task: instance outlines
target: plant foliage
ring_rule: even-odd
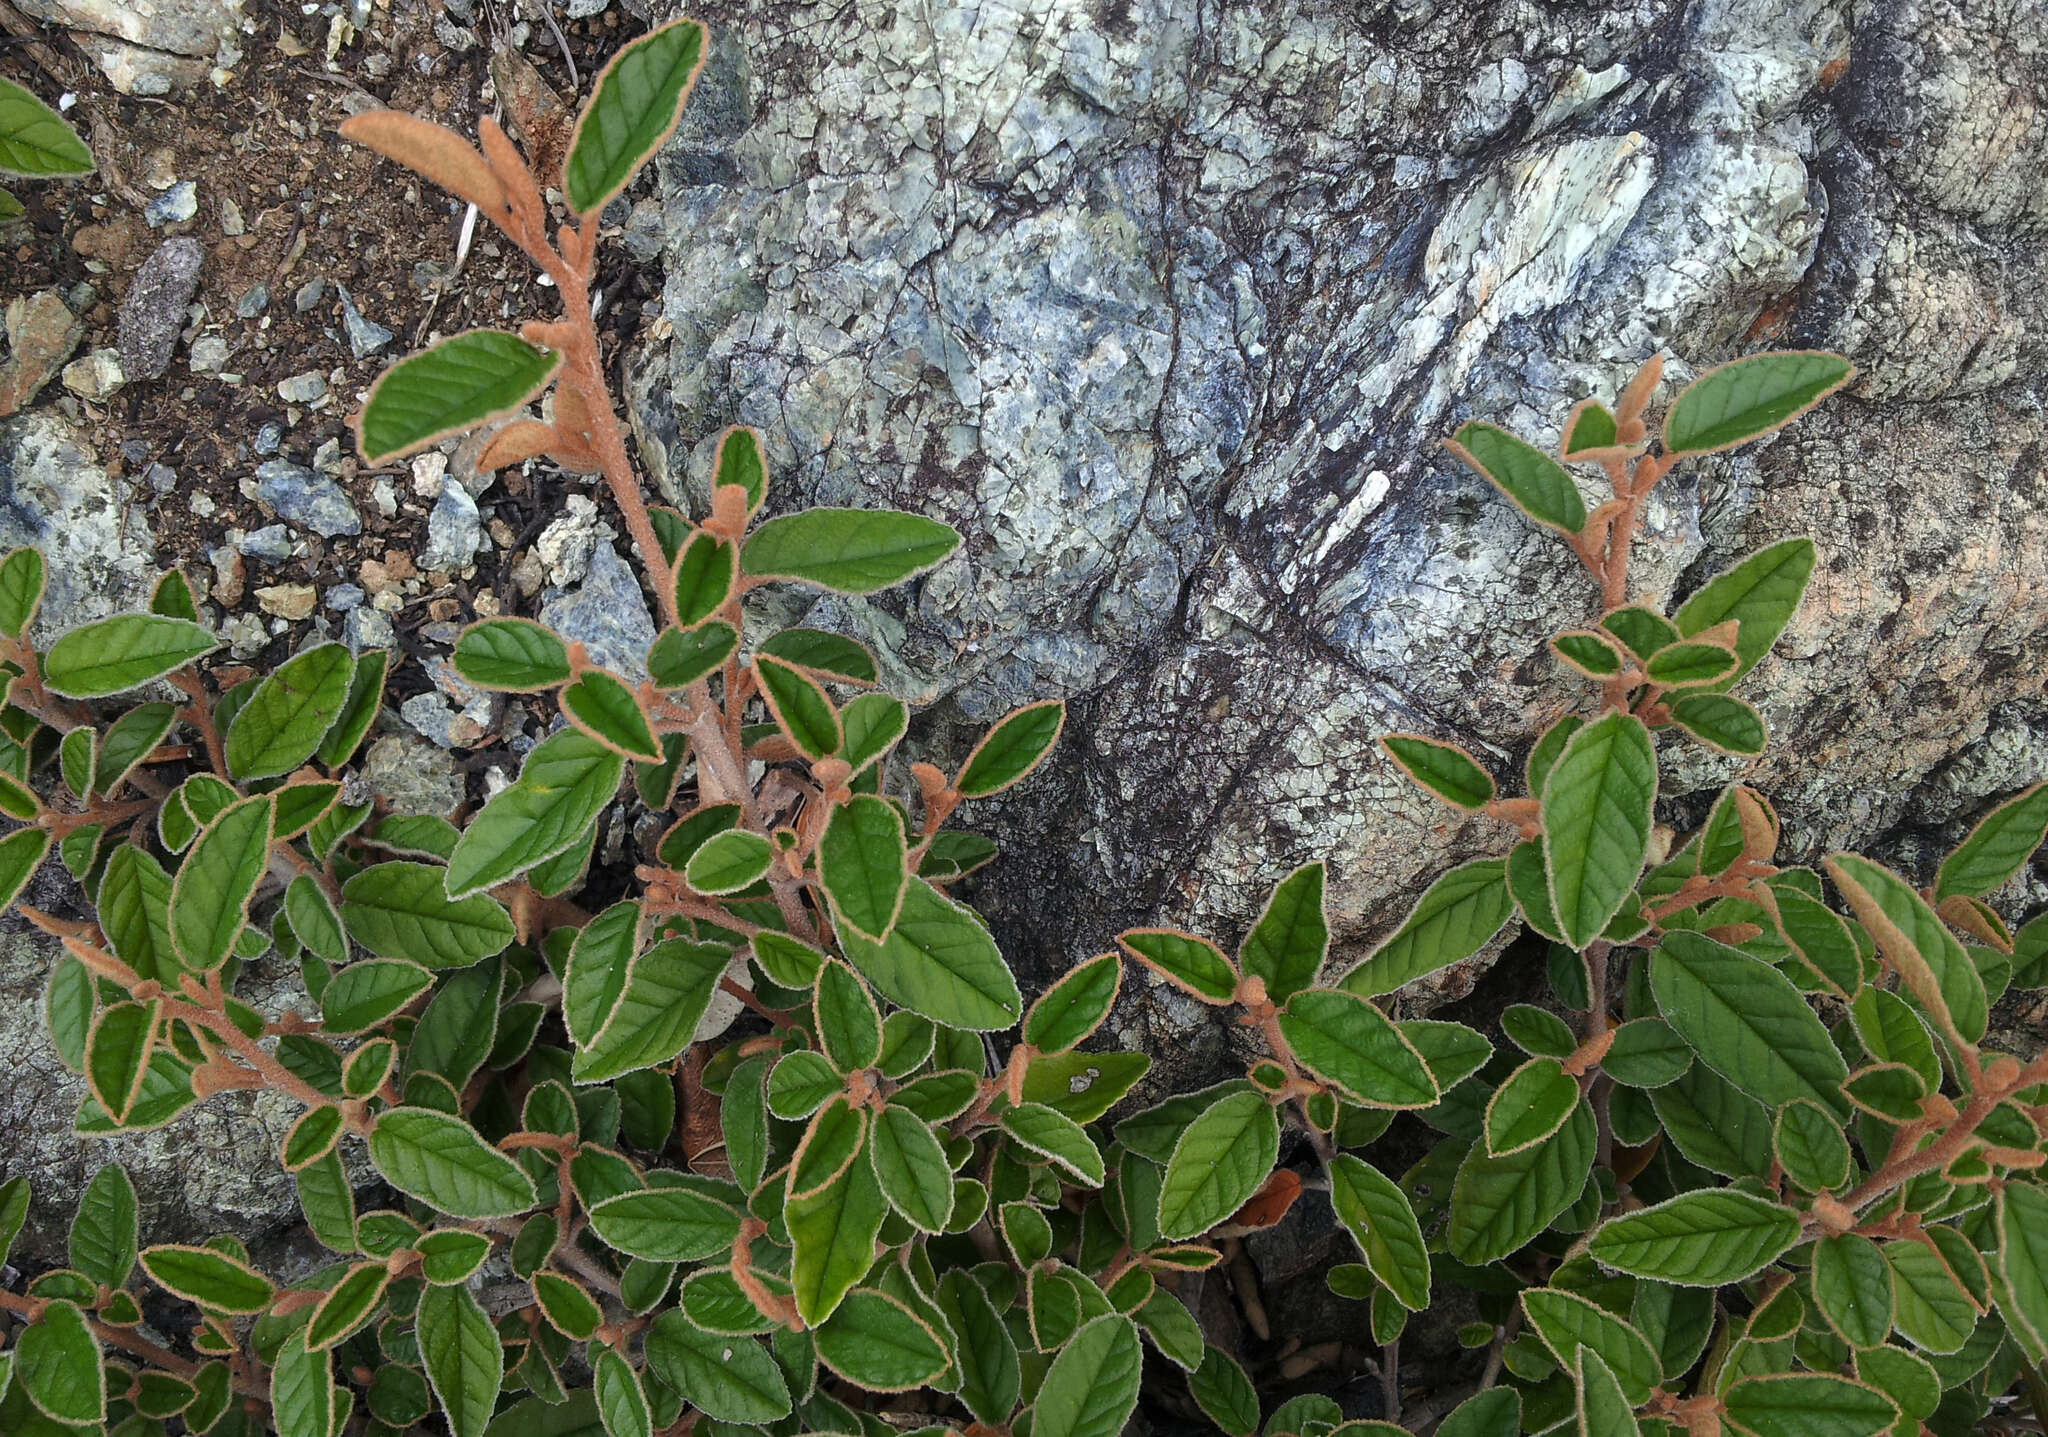
[[[0,1296],[16,1328],[0,1357],[0,1430],[23,1433],[396,1434],[434,1420],[456,1437],[859,1434],[959,1430],[999,1437],[1116,1437],[1133,1415],[1148,1362],[1231,1437],[1395,1433],[1404,1322],[1462,1290],[1485,1377],[1438,1432],[1729,1433],[1794,1437],[1960,1432],[2048,1357],[2048,1062],[1986,1044],[1988,1007],[2009,984],[2048,985],[2044,921],[2012,931],[1987,902],[2043,842],[2048,801],[2034,788],[1988,815],[1924,888],[1855,853],[1786,868],[1768,801],[1736,783],[1685,836],[1657,825],[1660,749],[1761,750],[1763,719],[1731,692],[1795,616],[1817,550],[1791,538],[1729,569],[1668,614],[1628,594],[1626,557],[1639,508],[1678,455],[1726,448],[1779,428],[1850,377],[1834,355],[1757,355],[1705,373],[1670,404],[1661,452],[1645,439],[1654,362],[1616,400],[1575,409],[1557,458],[1487,422],[1462,427],[1454,451],[1582,559],[1602,603],[1551,649],[1593,688],[1536,742],[1515,795],[1465,748],[1422,734],[1388,735],[1387,756],[1426,791],[1498,832],[1496,851],[1444,874],[1364,960],[1333,972],[1324,865],[1294,868],[1235,947],[1171,929],[1132,929],[1027,1002],[987,927],[949,888],[993,848],[946,826],[964,804],[1022,782],[1060,739],[1064,705],[1038,702],[998,721],[952,774],[898,755],[908,716],[853,638],[745,621],[754,591],[783,582],[859,596],[911,581],[955,552],[960,536],[927,516],[845,508],[780,513],[760,435],[726,432],[703,517],[647,510],[626,461],[588,314],[597,215],[673,128],[703,56],[704,29],[679,20],[633,42],[598,79],[564,164],[571,221],[551,240],[541,186],[490,121],[478,147],[422,120],[371,112],[345,131],[471,201],[557,282],[567,318],[457,336],[392,367],[368,399],[357,434],[372,463],[488,421],[486,463],[546,456],[603,474],[647,562],[665,621],[639,679],[524,619],[485,619],[460,637],[454,665],[478,686],[556,696],[564,721],[463,825],[370,814],[343,780],[382,695],[388,656],[316,645],[252,685],[220,694],[197,665],[217,646],[174,581],[152,607],[30,644],[44,569],[28,552],[0,561],[0,642],[11,681],[0,723],[0,886],[11,901],[54,848],[94,904],[85,922],[22,911],[63,942],[46,995],[51,1040],[87,1084],[80,1133],[144,1130],[223,1090],[267,1088],[300,1110],[278,1153],[328,1261],[288,1283],[262,1273],[236,1237],[146,1246],[128,1173],[108,1162],[80,1194],[68,1266]],[[1357,1251],[1328,1277],[1383,1362],[1390,1420],[1353,1422],[1313,1393],[1262,1413],[1260,1384],[1203,1326],[1196,1284],[1314,1186]],[[1257,1048],[1241,1081],[1127,1101],[1149,1063],[1096,1041],[1137,970],[1237,1021]],[[1383,996],[1479,952],[1516,919],[1551,943],[1552,1006],[1510,1009],[1501,1044],[1462,1024],[1397,1020]],[[664,824],[626,893],[593,913],[568,898],[622,793]],[[247,963],[295,962],[309,1001],[272,1020],[235,995]],[[31,170],[62,141],[9,90],[0,99],[0,159]],[[1434,1146],[1399,1170],[1374,1142],[1398,1113]],[[175,1349],[138,1326],[160,1296],[195,1314]],[[0,1184],[0,1259],[28,1208],[20,1178]],[[1600,469],[1613,497],[1588,508],[1571,465]],[[551,419],[524,412],[552,384]]]

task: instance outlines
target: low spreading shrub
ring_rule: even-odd
[[[1602,596],[1596,616],[1549,647],[1594,687],[1532,746],[1513,798],[1472,754],[1424,734],[1388,735],[1390,759],[1452,809],[1496,821],[1500,852],[1449,871],[1362,963],[1328,974],[1323,864],[1290,873],[1234,951],[1174,929],[1132,929],[1028,1003],[981,920],[947,890],[996,851],[949,820],[1026,776],[1060,737],[1062,705],[1033,703],[996,724],[955,773],[899,757],[908,717],[862,644],[833,632],[743,623],[749,593],[779,583],[863,595],[909,580],[955,551],[953,530],[915,514],[817,507],[773,516],[762,440],[743,427],[722,436],[704,518],[645,507],[627,460],[589,317],[597,216],[676,123],[705,39],[687,20],[634,41],[599,78],[557,175],[538,175],[488,119],[480,145],[397,113],[358,115],[343,130],[474,204],[556,283],[562,319],[457,335],[393,366],[367,398],[357,438],[374,464],[488,423],[481,468],[537,457],[603,476],[647,565],[664,621],[639,673],[614,671],[533,621],[487,618],[461,634],[454,667],[481,688],[554,697],[563,720],[465,823],[372,811],[348,769],[382,701],[388,656],[324,643],[221,693],[198,665],[217,645],[177,572],[135,613],[30,644],[44,561],[22,550],[0,562],[0,650],[11,678],[0,726],[0,888],[11,902],[54,847],[93,905],[81,922],[16,907],[63,946],[47,985],[50,1040],[88,1088],[76,1125],[87,1136],[158,1126],[219,1092],[265,1088],[302,1106],[277,1155],[331,1264],[281,1285],[232,1236],[142,1247],[130,1177],[108,1162],[79,1196],[66,1266],[0,1297],[19,1324],[0,1358],[0,1431],[390,1434],[437,1420],[455,1437],[938,1432],[1115,1437],[1136,1410],[1148,1349],[1230,1437],[1543,1432],[1831,1437],[1963,1432],[2048,1356],[2048,1062],[1986,1045],[1989,1007],[2009,985],[2048,986],[2048,916],[2013,932],[1989,904],[2048,831],[2048,787],[1990,813],[1922,888],[1853,852],[1785,868],[1769,801],[1738,782],[1683,839],[1657,824],[1658,740],[1756,756],[1765,724],[1733,690],[1796,611],[1816,549],[1788,538],[1726,570],[1670,614],[1630,598],[1629,541],[1644,499],[1675,464],[1776,430],[1851,377],[1831,354],[1762,354],[1707,372],[1677,396],[1650,442],[1654,360],[1615,400],[1574,408],[1557,458],[1484,421],[1459,429],[1454,451],[1579,556]],[[1377,1351],[1388,1420],[1350,1421],[1332,1398],[1301,1395],[1266,1413],[1246,1369],[1210,1341],[1181,1294],[1234,1237],[1276,1223],[1307,1188],[1323,1192],[1358,1251],[1326,1278],[1357,1314],[1345,1340]],[[1260,1051],[1243,1076],[1135,1108],[1146,1056],[1090,1048],[1132,972],[1168,983],[1248,1030]],[[1547,939],[1552,1005],[1509,1007],[1494,1039],[1458,1022],[1394,1019],[1376,999],[1485,949],[1514,924]],[[1467,1391],[1446,1382],[1398,1427],[1403,1325],[1457,1294],[1469,1313]],[[618,900],[592,913],[572,901],[619,795],[671,821]],[[297,965],[306,1002],[266,1014],[236,995],[254,961]],[[1373,1162],[1399,1113],[1435,1140],[1404,1172]],[[0,1253],[25,1221],[27,1182],[0,1184]],[[1566,463],[1596,466],[1613,494],[1588,512]],[[143,1298],[190,1319],[169,1347],[144,1324]],[[546,184],[574,217],[549,235]]]

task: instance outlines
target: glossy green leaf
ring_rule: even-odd
[[[1781,427],[1856,376],[1855,367],[1839,355],[1817,351],[1787,351],[1752,355],[1706,370],[1678,395],[1667,413],[1664,429],[1665,449],[1672,455],[1711,452],[1732,447]]]
[[[1739,662],[1735,673],[1718,684],[1724,688],[1749,671],[1764,656],[1797,609],[1817,556],[1813,541],[1803,537],[1784,540],[1755,553],[1709,581],[1680,608],[1674,621],[1682,637],[1691,637],[1733,619],[1739,626],[1734,648]]]
[[[608,1245],[629,1256],[657,1262],[695,1262],[729,1249],[739,1229],[741,1214],[730,1205],[694,1187],[652,1187],[616,1194],[595,1203],[590,1209],[591,1229]]]
[[[1496,425],[1473,420],[1461,426],[1446,447],[1495,486],[1534,522],[1574,535],[1585,526],[1587,516],[1583,502],[1569,473],[1556,460]]]
[[[416,1322],[418,1351],[427,1376],[453,1437],[482,1437],[492,1417],[503,1378],[505,1353],[492,1322],[466,1286],[429,1286],[419,1298]]]
[[[838,753],[843,739],[836,710],[820,685],[806,673],[781,661],[757,653],[753,663],[762,693],[778,725],[800,752],[814,760]]]
[[[1533,1057],[1514,1070],[1498,1087],[1486,1107],[1484,1118],[1484,1140],[1488,1153],[1495,1156],[1516,1152],[1547,1140],[1570,1117],[1581,1097],[1577,1080],[1565,1072],[1556,1057]]]
[[[633,759],[653,763],[663,760],[663,748],[631,688],[616,676],[600,669],[589,669],[558,695],[564,715],[587,735]]]
[[[950,1363],[947,1345],[924,1319],[899,1300],[875,1289],[863,1288],[849,1292],[837,1309],[816,1331],[817,1356],[838,1375],[871,1392],[899,1392],[919,1387],[939,1377]]]
[[[1826,1236],[1813,1246],[1811,1297],[1823,1316],[1838,1335],[1852,1347],[1867,1348],[1881,1344],[1889,1334],[1894,1322],[1893,1279],[1891,1270],[1878,1246],[1867,1237],[1851,1233]]]
[[[1024,1008],[1015,980],[985,927],[968,908],[944,896],[925,881],[914,878],[908,882],[896,922],[886,942],[874,945],[842,927],[838,930],[847,958],[878,991],[899,1005],[953,1028],[982,1031],[1007,1029],[1018,1021]]]
[[[567,682],[572,675],[567,648],[559,636],[533,620],[494,617],[471,625],[459,635],[452,656],[455,669],[464,680],[483,688],[505,691],[541,691]]]
[[[1669,705],[1673,720],[1694,737],[1723,752],[1744,757],[1752,757],[1762,752],[1767,742],[1767,731],[1757,711],[1746,702],[1726,695],[1709,693],[1690,693],[1677,698]]]
[[[1541,806],[1549,894],[1562,935],[1572,947],[1583,949],[1602,933],[1634,886],[1647,856],[1657,781],[1655,755],[1647,730],[1634,716],[1616,711],[1576,732],[1544,784]]]
[[[1023,1040],[1045,1055],[1069,1051],[1090,1036],[1109,1014],[1120,992],[1122,964],[1117,954],[1100,954],[1074,967],[1038,999],[1024,1017]]]
[[[834,1180],[815,1193],[790,1199],[783,1211],[794,1249],[790,1273],[798,1312],[812,1327],[824,1321],[873,1264],[875,1241],[889,1208],[869,1162],[853,1162]]]
[[[577,215],[594,216],[619,192],[659,147],[678,122],[686,98],[703,60],[704,29],[694,21],[679,20],[660,26],[620,49],[597,77],[590,98],[579,117],[563,162],[563,189],[569,206]]]
[[[1029,774],[1057,741],[1064,724],[1065,706],[1061,701],[1049,700],[1022,707],[1006,716],[988,732],[965,761],[953,786],[961,795],[972,798],[990,795],[1012,786]]]
[[[200,833],[174,879],[168,914],[171,937],[182,964],[194,970],[216,969],[227,958],[247,919],[249,902],[268,867],[273,811],[269,797],[245,799],[226,808]]]
[[[1046,1370],[1033,1411],[1032,1437],[1117,1437],[1135,1408],[1143,1360],[1136,1328],[1130,1319],[1113,1314],[1097,1317],[1083,1325]]]
[[[1117,943],[1135,958],[1193,996],[1214,1005],[1233,1002],[1238,984],[1238,971],[1214,944],[1193,935],[1170,929],[1132,929],[1119,934]]]
[[[1496,790],[1493,779],[1464,749],[1414,734],[1387,734],[1380,743],[1397,765],[1415,782],[1453,806],[1472,812],[1483,808],[1493,799]]]
[[[207,1310],[230,1314],[260,1313],[269,1305],[275,1290],[269,1280],[238,1259],[213,1248],[163,1244],[145,1249],[138,1256],[143,1270],[158,1286]]]
[[[1574,1202],[1584,1189],[1596,1149],[1596,1126],[1590,1107],[1581,1103],[1551,1140],[1507,1156],[1491,1157],[1476,1143],[1458,1169],[1452,1192],[1446,1240],[1449,1254],[1468,1265],[1479,1266],[1516,1252]]]
[[[1297,868],[1276,886],[1261,914],[1241,946],[1238,957],[1243,973],[1262,979],[1270,1000],[1281,1004],[1315,981],[1328,948],[1329,932],[1324,912],[1325,865],[1319,860]]]
[[[389,367],[373,386],[356,425],[359,449],[366,464],[378,465],[522,407],[547,384],[561,364],[563,355],[534,348],[515,335],[493,329],[475,329],[451,336]]]
[[[2048,784],[2037,784],[1994,809],[1980,821],[1940,866],[1933,894],[1937,902],[1953,895],[1981,896],[2003,886],[2048,838]]]
[[[1259,1429],[1261,1404],[1249,1378],[1235,1360],[1212,1345],[1205,1345],[1204,1355],[1197,1369],[1188,1375],[1189,1390],[1200,1409],[1230,1437],[1251,1437]]]
[[[12,1382],[37,1408],[61,1422],[77,1424],[98,1423],[106,1414],[107,1392],[99,1345],[78,1307],[68,1299],[47,1301],[38,1320],[22,1329],[12,1351]]]
[[[1427,1307],[1432,1267],[1419,1223],[1407,1198],[1400,1188],[1377,1170],[1351,1154],[1341,1152],[1328,1161],[1331,1201],[1337,1217],[1356,1241],[1373,1276],[1409,1311],[1422,1311]]]
[[[817,507],[777,518],[760,526],[749,537],[741,553],[741,571],[752,577],[788,579],[847,594],[865,594],[897,584],[936,565],[959,547],[959,535],[948,525],[918,515],[889,511]]]
[[[139,687],[214,651],[220,645],[209,631],[189,621],[147,614],[125,614],[76,628],[57,639],[42,657],[43,681],[52,691],[73,698],[100,697]]]
[[[1580,1347],[1591,1348],[1614,1373],[1631,1405],[1644,1403],[1661,1378],[1661,1365],[1655,1350],[1632,1325],[1579,1294],[1555,1288],[1525,1289],[1520,1298],[1530,1328],[1565,1368],[1573,1367]]]
[[[578,1083],[593,1083],[669,1062],[681,1052],[693,1036],[722,974],[731,961],[731,951],[720,945],[675,938],[662,941],[633,959],[618,998],[601,1027],[579,1049],[571,1067]]]
[[[876,682],[878,674],[873,654],[859,641],[834,632],[802,627],[782,629],[759,644],[760,651],[806,671],[817,677],[840,683],[869,684]]]
[[[1396,931],[1338,983],[1344,990],[1367,997],[1391,992],[1416,979],[1472,956],[1496,935],[1514,913],[1514,905],[1504,880],[1504,864],[1498,859],[1480,859],[1453,868],[1431,884]]]
[[[1877,1437],[1891,1428],[1899,1416],[1896,1406],[1884,1394],[1836,1375],[1801,1373],[1753,1377],[1734,1383],[1723,1395],[1725,1428],[1743,1437]]]
[[[689,629],[715,615],[731,597],[737,578],[737,553],[734,546],[706,530],[699,530],[685,544],[674,565],[672,588],[677,623]]]
[[[106,1162],[97,1169],[79,1198],[68,1236],[68,1254],[71,1266],[94,1281],[115,1289],[125,1284],[138,1254],[138,1208],[135,1189],[123,1167],[118,1162]]]
[[[738,649],[738,634],[730,624],[714,620],[687,630],[664,628],[649,648],[646,661],[649,674],[658,687],[668,689],[683,688],[720,669]]]

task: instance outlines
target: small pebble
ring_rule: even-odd
[[[235,309],[238,316],[244,319],[252,319],[262,314],[269,304],[270,294],[267,284],[258,283],[245,292],[236,302]]]
[[[119,310],[117,336],[123,370],[130,379],[158,379],[168,370],[184,325],[186,306],[197,289],[205,251],[188,236],[168,240],[156,249],[136,272]]]
[[[336,612],[346,613],[356,609],[366,602],[367,594],[360,586],[347,582],[332,586],[325,594],[324,603],[327,608]]]
[[[329,538],[361,534],[361,518],[347,495],[336,482],[306,467],[281,459],[270,459],[257,467],[254,496],[290,523]]]
[[[198,206],[195,182],[187,180],[178,182],[148,204],[144,212],[147,223],[153,228],[189,221],[196,215]]]
[[[260,587],[253,592],[260,608],[265,612],[286,620],[296,621],[305,619],[313,613],[316,603],[316,591],[311,585],[289,584]]]
[[[363,317],[345,287],[339,287],[343,320],[352,352],[357,359],[365,359],[382,350],[393,338],[392,331]]]
[[[159,495],[167,495],[173,492],[178,482],[178,476],[176,470],[170,466],[160,463],[150,464],[144,476],[154,492]]]
[[[109,348],[95,350],[66,366],[61,377],[65,387],[79,397],[90,400],[105,399],[119,390],[126,381],[117,350]]]
[[[288,378],[278,383],[277,392],[281,399],[289,403],[309,404],[325,396],[328,390],[327,379],[317,371],[308,371]]]
[[[386,615],[369,606],[360,606],[346,612],[342,631],[343,639],[353,651],[388,647],[395,643],[396,636],[394,626]]]
[[[388,476],[378,476],[373,483],[371,498],[380,515],[387,519],[395,516],[397,509],[397,494]]]
[[[245,232],[245,221],[242,211],[237,203],[231,199],[222,199],[220,209],[220,226],[223,236],[231,238],[242,236]]]
[[[211,497],[203,493],[194,493],[189,497],[188,504],[190,512],[195,516],[201,518],[211,518],[217,510],[217,504]]]
[[[297,313],[306,313],[318,304],[324,295],[326,282],[323,278],[315,277],[299,288],[294,295],[294,305]]]
[[[267,456],[276,454],[280,448],[284,432],[283,425],[275,421],[268,421],[260,427],[253,442],[254,450],[258,455]]]
[[[272,524],[244,536],[237,545],[243,555],[274,564],[284,562],[291,557],[294,545],[289,530],[282,524]]]
[[[228,358],[229,351],[226,341],[221,337],[208,335],[194,340],[189,349],[188,358],[189,367],[195,373],[215,372],[223,368]]]

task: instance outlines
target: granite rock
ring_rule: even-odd
[[[1813,533],[1823,552],[1807,605],[1744,691],[1761,702],[1777,744],[1750,776],[1778,801],[1796,858],[1974,812],[2024,780],[1974,752],[2048,734],[2048,507],[2043,501],[2048,131],[2047,4],[1741,2],[1198,5],[1195,0],[928,9],[856,0],[793,32],[776,0],[712,5],[713,55],[657,172],[666,244],[663,319],[631,360],[631,418],[658,487],[700,513],[716,434],[735,421],[761,427],[783,502],[905,506],[952,522],[967,539],[959,554],[907,590],[818,611],[865,634],[904,696],[940,705],[921,742],[942,763],[1018,703],[1067,698],[1066,739],[1033,782],[962,816],[1008,841],[972,895],[1034,983],[1138,923],[1184,923],[1234,942],[1279,876],[1309,857],[1330,860],[1334,967],[1363,957],[1435,872],[1504,841],[1496,826],[1458,820],[1402,782],[1374,745],[1389,728],[1419,729],[1471,745],[1509,779],[1541,726],[1587,698],[1542,647],[1597,597],[1572,560],[1444,454],[1441,438],[1473,416],[1549,441],[1577,398],[1611,394],[1652,353],[1667,355],[1666,396],[1703,367],[1761,347],[1840,347],[1859,362],[1858,384],[1774,443],[1687,464],[1662,485],[1636,541],[1635,582],[1654,602],[1678,601],[1726,562],[1789,532]],[[1215,1063],[1225,1041],[1210,1014],[1163,991],[1124,1005],[1117,1024],[1182,1077]],[[1664,817],[1686,825],[1735,766],[1689,757],[1667,781]],[[1470,985],[1470,970],[1419,985],[1403,1001],[1419,1013]]]
[[[198,242],[185,236],[164,241],[138,269],[120,306],[117,335],[122,367],[130,381],[160,378],[169,368],[185,319],[185,308],[196,291],[205,254]]]

